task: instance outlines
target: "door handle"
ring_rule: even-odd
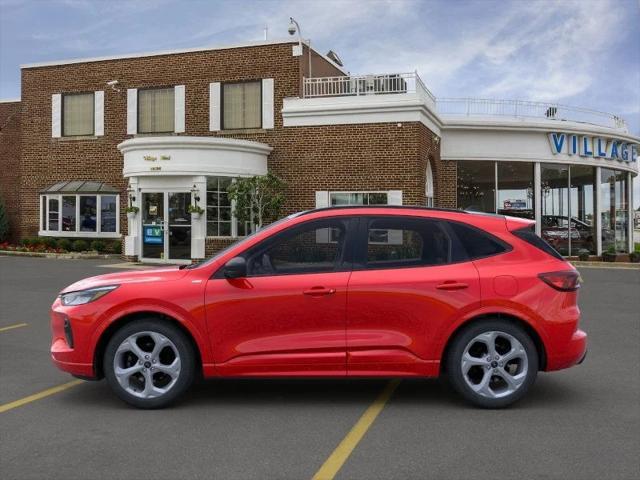
[[[319,286],[317,287],[313,287],[309,289],[303,291],[303,295],[308,295],[313,297],[317,297],[329,295],[337,293],[336,292],[336,290],[332,288],[327,288]]]
[[[469,284],[460,282],[452,281],[444,281],[446,282],[440,284],[436,286],[437,289],[444,290],[452,291],[455,290],[459,290],[468,288]]]

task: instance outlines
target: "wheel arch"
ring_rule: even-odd
[[[538,354],[538,367],[540,371],[546,370],[547,358],[546,349],[543,341],[540,335],[530,323],[515,315],[501,312],[494,312],[492,313],[485,313],[473,317],[458,325],[455,329],[449,336],[441,355],[441,370],[446,373],[446,360],[449,350],[455,339],[462,331],[471,326],[483,321],[500,319],[508,321],[522,328],[529,335],[535,346]]]
[[[175,318],[167,314],[151,310],[146,310],[126,314],[118,318],[109,324],[105,330],[101,333],[95,348],[93,361],[96,378],[100,379],[104,377],[103,363],[103,359],[107,344],[114,334],[120,329],[126,325],[136,320],[153,318],[165,321],[173,325],[183,332],[190,341],[196,356],[196,368],[201,376],[203,367],[202,358],[202,353],[197,341],[191,331],[181,322]]]

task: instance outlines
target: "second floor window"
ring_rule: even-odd
[[[62,97],[63,108],[62,109],[62,136],[89,136],[94,134],[94,92],[90,93],[84,93],[64,94]]]
[[[222,85],[223,94],[222,117],[223,120],[222,125],[222,129],[253,129],[262,127],[262,111],[261,107],[262,101],[261,81],[253,82],[229,83]]]
[[[138,133],[161,133],[174,132],[175,128],[175,90],[172,88],[150,89],[138,90]]]

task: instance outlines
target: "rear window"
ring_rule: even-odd
[[[533,226],[519,229],[512,232],[515,236],[535,247],[541,250],[557,259],[564,260],[561,254],[557,251],[543,239],[536,234]]]
[[[472,226],[456,222],[448,222],[451,228],[457,237],[469,260],[497,255],[509,250],[510,246],[493,236],[483,231]]]

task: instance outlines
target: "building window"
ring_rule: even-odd
[[[363,205],[388,205],[388,192],[330,192],[329,194],[330,206]]]
[[[617,252],[627,252],[628,248],[628,225],[629,220],[628,195],[628,176],[626,172],[618,171],[602,168],[601,173],[601,219],[602,251],[606,253],[609,249],[613,249]]]
[[[138,133],[165,133],[174,132],[175,128],[175,90],[172,86],[171,88],[145,89],[138,90]]]
[[[434,182],[430,159],[427,162],[426,176],[425,193],[425,205],[428,207],[434,207]]]
[[[258,81],[253,82],[227,83],[222,85],[222,129],[253,129],[262,127],[262,82]]]
[[[570,234],[578,234],[570,232],[569,225],[569,165],[557,165],[541,164],[541,206],[542,210],[541,227],[541,236],[562,255],[570,255],[569,244]]]
[[[475,211],[491,213],[495,213],[496,205],[495,197],[496,169],[495,162],[487,161],[459,161],[457,164],[457,207],[461,209]]]
[[[571,235],[571,246],[572,254],[577,255],[581,249],[588,250],[592,255],[597,253],[596,237],[595,206],[595,184],[596,171],[595,167],[583,165],[572,165],[570,168],[570,181],[571,185],[570,198],[571,220],[571,228],[577,232],[579,238],[573,239],[574,235]]]
[[[512,216],[530,219],[535,219],[534,204],[534,164],[527,162],[497,162],[498,196],[497,213]]]
[[[111,237],[118,236],[119,195],[61,194],[42,194],[41,199],[41,215],[42,221],[40,235],[58,236],[97,237],[104,236]]]
[[[89,136],[94,135],[94,110],[95,106],[94,93],[84,93],[64,94],[62,97],[63,106],[62,111],[62,136]]]

